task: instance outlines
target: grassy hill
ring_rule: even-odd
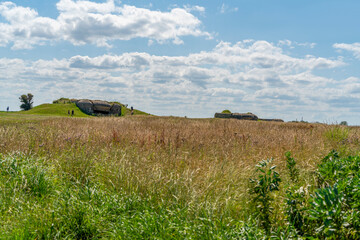
[[[74,117],[92,117],[86,114],[79,109],[76,104],[71,102],[70,99],[61,98],[61,99],[56,100],[51,104],[48,103],[37,106],[27,111],[22,111],[10,112],[0,111],[1,122],[8,121],[16,121],[23,116],[27,116],[26,119],[42,117],[48,117],[52,116],[65,117],[69,116],[67,111],[74,112]],[[131,115],[131,110],[120,103],[116,102],[122,106],[121,116]],[[148,113],[135,109],[134,110],[134,115],[149,115]]]
[[[68,116],[68,111],[74,111],[74,117],[88,117],[90,116],[86,114],[81,111],[75,104],[76,103],[68,103],[64,104],[42,104],[33,108],[33,109],[26,111],[21,111],[17,113],[24,114],[31,114],[42,115],[63,116]]]
[[[128,105],[125,105],[117,101],[108,102],[111,104],[119,104],[122,108],[121,112],[121,116],[131,115],[131,109],[126,107]],[[55,100],[54,99],[53,104],[65,105],[68,104],[72,104],[77,99],[61,98],[59,99]],[[149,114],[140,110],[136,109],[134,109],[134,115],[149,115]]]

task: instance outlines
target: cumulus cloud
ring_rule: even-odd
[[[234,111],[250,111],[267,118],[275,117],[290,120],[303,117],[309,119],[322,116],[321,120],[330,119],[338,114],[344,114],[344,105],[348,106],[347,111],[354,110],[359,99],[360,79],[353,77],[339,81],[316,74],[315,70],[339,68],[344,65],[342,59],[331,59],[313,56],[293,57],[276,43],[263,41],[245,40],[234,44],[226,42],[221,42],[211,50],[182,56],[163,56],[140,52],[132,52],[119,55],[103,55],[95,57],[83,56],[76,56],[66,59],[27,61],[19,59],[0,58],[0,78],[1,94],[11,92],[14,99],[24,92],[33,92],[39,102],[50,101],[59,97],[92,98],[123,101],[155,114],[163,114],[184,115],[198,117],[209,117],[226,107]]]
[[[329,68],[333,68],[345,65],[341,59],[335,59],[335,60],[307,55],[303,58],[295,58],[285,54],[281,48],[267,41],[252,41],[246,40],[233,44],[226,42],[221,42],[211,51],[192,54],[185,56],[177,56],[173,57],[165,56],[156,56],[145,53],[126,53],[120,56],[104,55],[100,57],[92,58],[85,56],[78,56],[71,58],[72,66],[80,68],[120,68],[124,67],[129,68],[139,68],[150,64],[154,65],[164,65],[185,67],[208,65],[218,66],[229,71],[243,71],[247,69],[262,69],[263,73],[267,68],[269,72],[286,73],[292,73],[302,71],[309,71],[314,69]],[[258,72],[253,75],[263,75]]]
[[[63,40],[70,41],[73,45],[94,44],[98,46],[110,46],[112,40],[128,40],[136,38],[145,38],[162,43],[170,41],[176,44],[182,44],[181,36],[203,36],[211,38],[209,33],[201,29],[201,21],[190,12],[195,11],[204,12],[204,8],[199,6],[188,7],[180,8],[176,7],[167,12],[155,11],[128,5],[117,6],[113,0],[102,3],[81,0],[77,1],[73,0],[60,0],[56,5],[60,15],[55,19],[47,17],[41,17],[36,10],[26,7],[18,6],[14,3],[10,2],[6,2],[0,3],[0,14],[7,22],[0,23],[0,46],[5,46],[10,43],[13,43],[12,49],[32,48],[35,45],[44,44],[49,41],[58,41]]]
[[[360,59],[360,43],[347,44],[343,43],[337,43],[332,46],[337,49],[344,50],[352,52],[354,56],[358,59]]]

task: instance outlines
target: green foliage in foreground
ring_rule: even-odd
[[[257,178],[253,179],[249,179],[252,185],[250,190],[253,195],[255,195],[254,200],[255,205],[256,203],[256,212],[258,212],[259,220],[262,226],[268,235],[270,233],[271,223],[271,215],[272,211],[271,202],[273,201],[273,197],[271,193],[279,190],[279,185],[281,181],[279,175],[275,170],[276,166],[270,166],[271,160],[262,160],[256,167],[256,171],[258,174]]]
[[[244,221],[240,221],[236,216],[205,206],[198,208],[180,200],[162,201],[152,195],[143,196],[135,191],[131,192],[103,185],[91,177],[80,176],[76,178],[70,176],[59,167],[42,158],[20,154],[0,155],[0,238],[17,239],[216,239],[357,239],[360,233],[360,156],[340,157],[336,152],[332,152],[322,160],[317,171],[317,187],[301,186],[300,181],[292,181],[284,186],[280,184],[282,176],[275,172],[275,166],[271,166],[271,161],[262,161],[256,167],[256,172],[249,189],[253,194],[255,207],[252,214]],[[297,176],[296,161],[287,153],[289,175]],[[282,210],[277,212],[284,213],[285,222],[275,222],[272,210],[275,205]],[[285,199],[281,196],[281,189],[286,191]]]
[[[317,239],[358,239],[360,231],[360,157],[356,156],[340,157],[338,153],[333,151],[323,159],[317,171],[318,179],[318,186],[310,190],[303,186],[298,185],[293,176],[297,176],[295,169],[296,163],[289,153],[286,154],[291,183],[285,187],[287,193],[285,203],[288,225],[293,227],[296,238]],[[269,237],[271,207],[270,188],[272,184],[275,191],[278,188],[279,176],[271,172],[275,167],[269,167],[263,164],[260,168],[263,170],[258,178],[258,184],[251,188],[256,191],[259,187],[270,190],[257,193],[254,202],[259,202],[259,197],[267,197],[266,206],[264,203],[261,208],[254,209],[261,216],[267,216],[267,224],[264,224],[264,217],[258,218],[261,225]]]
[[[83,182],[76,181],[56,171],[43,160],[29,157],[19,154],[0,156],[0,238],[21,239],[152,239],[197,239],[260,238],[264,235],[262,230],[256,227],[255,220],[245,223],[228,218],[221,218],[210,209],[194,209],[179,202],[171,204],[153,201],[149,198],[143,198],[135,193],[126,193],[120,190],[108,189],[87,179]]]

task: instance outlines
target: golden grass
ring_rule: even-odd
[[[187,119],[171,117],[131,116],[119,118],[110,117],[85,119],[65,118],[54,118],[31,122],[16,122],[12,124],[0,125],[0,153],[10,153],[16,151],[28,153],[43,157],[56,169],[75,181],[98,181],[110,188],[133,192],[152,198],[156,201],[181,202],[185,205],[196,208],[206,205],[216,211],[238,212],[241,219],[247,216],[249,196],[247,192],[248,180],[252,175],[256,163],[264,159],[273,158],[283,179],[287,178],[284,153],[290,150],[297,161],[303,181],[312,181],[312,174],[320,160],[333,148],[355,152],[359,150],[359,129],[319,124],[242,121],[230,119]],[[328,133],[335,128],[346,129],[349,133],[346,139],[331,138]]]

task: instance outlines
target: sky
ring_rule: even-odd
[[[190,0],[186,1],[134,1],[102,0],[94,1],[60,0],[14,0],[0,2],[0,110],[4,111],[8,105],[13,112],[19,110],[19,96],[28,93],[34,94],[34,105],[49,103],[61,97],[98,99],[119,102],[156,115],[208,118],[225,109],[235,112],[251,112],[262,118],[280,118],[286,121],[301,120],[312,122],[335,123],[346,121],[352,125],[360,125],[360,13],[360,0],[253,0],[219,1]]]

